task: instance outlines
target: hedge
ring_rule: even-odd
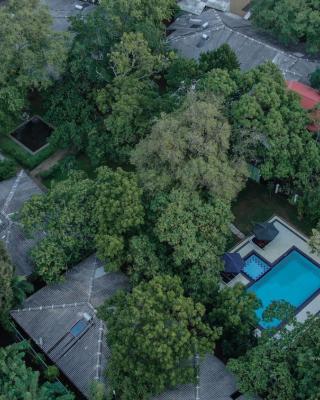
[[[7,136],[2,136],[0,139],[0,150],[7,154],[11,156],[22,166],[26,168],[31,170],[41,163],[43,161],[53,154],[55,148],[50,144],[41,150],[37,153],[33,155],[27,151],[23,149],[20,145],[16,143]]]

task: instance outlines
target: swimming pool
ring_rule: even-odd
[[[263,306],[257,310],[257,315],[260,321],[260,325],[265,328],[277,326],[280,322],[278,319],[268,323],[261,321],[262,313],[271,302],[279,300],[285,300],[296,308],[300,306],[313,294],[320,289],[320,268],[302,254],[296,250],[293,250],[260,279],[249,287],[247,291],[254,292],[261,301]]]
[[[259,257],[257,255],[253,254],[246,259],[244,265],[243,270],[248,276],[254,280],[258,279],[263,274],[270,269],[270,266],[266,263]]]

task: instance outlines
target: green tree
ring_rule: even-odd
[[[233,80],[228,71],[219,68],[217,69],[213,69],[204,75],[202,79],[197,82],[197,90],[207,92],[211,92],[226,101],[230,96],[235,94],[238,88],[236,83],[234,79]]]
[[[313,252],[317,254],[320,254],[320,224],[319,221],[315,229],[312,229],[312,236],[311,236],[309,244]]]
[[[91,387],[90,395],[89,399],[92,400],[106,400],[106,389],[105,384],[99,381],[94,381]]]
[[[36,235],[40,232],[46,232],[45,236],[41,239],[32,251],[32,256],[35,262],[37,272],[45,281],[50,282],[58,280],[62,273],[71,265],[79,261],[85,256],[94,251],[95,247],[94,241],[97,230],[93,212],[95,208],[95,186],[94,182],[86,177],[84,173],[78,172],[73,172],[69,178],[55,185],[47,194],[35,196],[25,203],[20,213],[20,219],[26,231],[32,235]]]
[[[72,146],[73,149],[85,151],[89,135],[95,128],[94,114],[95,110],[92,104],[86,98],[87,92],[70,80],[65,78],[48,91],[48,99],[46,103],[46,120],[50,122],[55,128],[53,133],[50,138],[50,143],[59,148],[66,148]]]
[[[0,277],[1,275],[0,284],[0,324],[7,328],[8,328],[9,314],[10,310],[14,307],[20,304],[25,300],[26,294],[31,292],[33,289],[32,285],[26,281],[24,277],[15,275],[15,271],[10,259],[6,251],[4,244],[0,240]]]
[[[232,151],[242,155],[246,153],[245,157],[248,162],[254,160],[258,161],[263,178],[267,180],[274,178],[286,179],[289,184],[300,190],[307,190],[320,171],[320,154],[318,146],[306,128],[308,121],[306,112],[301,108],[299,97],[291,91],[287,90],[285,82],[279,69],[271,63],[267,63],[245,73],[237,73],[233,75],[238,87],[237,94],[230,103],[228,111],[233,128],[231,146]]]
[[[160,55],[152,53],[142,33],[123,33],[121,41],[114,46],[109,56],[110,69],[113,77],[112,83],[98,90],[95,97],[99,110],[104,116],[104,127],[89,136],[89,154],[92,159],[97,159],[101,162],[108,158],[121,163],[127,163],[131,149],[149,132],[154,115],[158,112],[158,91],[152,77],[164,68],[164,58]]]
[[[133,289],[132,294],[119,293],[99,310],[100,317],[106,320],[108,327],[107,340],[112,349],[112,353],[107,370],[107,374],[111,390],[115,389],[117,398],[124,400],[138,399],[147,399],[151,396],[182,383],[186,383],[194,379],[194,371],[192,365],[192,358],[197,353],[202,356],[207,352],[212,350],[220,332],[219,328],[210,329],[202,320],[205,310],[203,306],[184,296],[179,278],[164,275],[156,277],[147,283],[142,283]]]
[[[95,220],[97,225],[97,232],[95,240],[98,254],[102,259],[107,260],[107,266],[108,270],[118,270],[124,262],[126,258],[126,251],[128,247],[128,240],[136,228],[143,223],[144,216],[144,212],[141,198],[142,192],[138,185],[136,177],[134,173],[126,172],[119,168],[115,171],[105,167],[99,167],[96,182],[96,189],[97,197],[94,209]]]
[[[285,44],[305,42],[307,51],[311,53],[317,53],[320,49],[320,44],[319,40],[320,34],[320,5],[318,0],[257,0],[253,0],[251,7],[252,19],[256,26],[272,33],[278,39]]]
[[[160,191],[169,192],[172,188],[176,187],[192,191],[196,190],[203,191],[228,201],[234,198],[244,183],[246,170],[242,160],[230,159],[228,153],[229,149],[230,127],[227,121],[223,116],[220,107],[219,102],[208,94],[197,95],[190,93],[180,109],[168,115],[162,115],[158,122],[154,125],[151,134],[138,144],[132,154],[132,161],[136,168],[144,188],[150,194]]]
[[[178,55],[174,54],[168,65],[165,75],[166,83],[171,90],[176,90],[182,87],[188,88],[193,82],[200,78],[201,74],[197,61],[193,59],[188,59]]]
[[[149,43],[154,43],[154,37],[160,38],[160,32],[163,32],[162,22],[165,20],[170,20],[173,14],[176,4],[175,0],[160,0],[157,2],[151,2],[147,0],[102,0],[100,4],[104,7],[112,25],[113,33],[121,37],[124,32],[133,32],[138,31],[143,32]]]
[[[0,181],[8,179],[12,177],[16,174],[17,170],[17,166],[14,161],[13,161],[9,159],[3,159],[5,160],[0,160]]]
[[[319,385],[313,383],[319,381],[320,334],[320,318],[317,316],[311,316],[303,323],[294,322],[291,329],[282,328],[277,337],[266,335],[261,339],[257,346],[248,351],[247,354],[236,359],[229,361],[228,365],[232,372],[237,376],[240,390],[244,393],[255,395],[259,395],[267,400],[294,400],[298,399],[305,400],[316,399],[320,396]]]
[[[141,234],[141,235],[132,237],[129,242],[128,259],[130,266],[128,273],[134,286],[138,284],[142,281],[148,281],[156,276],[161,273],[164,269],[164,260],[158,254],[158,250],[159,246],[154,240],[153,242],[149,236]]]
[[[199,61],[199,67],[203,72],[207,72],[217,68],[230,71],[241,68],[236,55],[229,45],[225,43],[215,50],[203,53],[201,53]]]
[[[0,7],[0,35],[2,39],[0,43],[1,62],[0,69],[0,122],[3,128],[7,128],[20,114],[22,110],[27,104],[27,94],[29,90],[46,88],[52,83],[54,75],[61,73],[66,56],[64,36],[51,30],[51,19],[47,8],[41,4],[39,0],[9,0]]]
[[[210,307],[212,308],[208,316],[209,321],[212,326],[220,326],[223,328],[221,342],[224,354],[227,358],[231,356],[236,357],[245,353],[256,341],[255,334],[255,330],[258,324],[258,319],[255,312],[260,306],[260,302],[253,293],[248,292],[243,285],[239,284],[233,287],[227,287],[220,289]]]
[[[217,276],[222,268],[220,257],[223,253],[226,245],[226,239],[229,234],[229,223],[231,219],[230,207],[222,201],[218,199],[211,202],[204,202],[197,193],[192,193],[175,190],[168,197],[168,204],[158,213],[160,214],[155,227],[155,233],[160,241],[167,244],[170,247],[168,253],[172,255],[175,266],[175,272],[181,276],[187,293],[198,301],[206,302],[206,297],[211,293],[205,293],[202,282],[211,274],[215,286]],[[200,271],[200,274],[195,274],[195,270]]]
[[[9,400],[7,399],[17,400],[74,400],[74,396],[69,392],[59,383],[55,383],[43,382],[38,371],[35,371],[26,365],[25,360],[26,352],[29,346],[26,341],[3,348],[0,348],[0,400]]]
[[[320,68],[317,68],[310,76],[310,82],[312,87],[316,89],[320,90]]]

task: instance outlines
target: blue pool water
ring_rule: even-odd
[[[243,270],[248,276],[254,280],[258,279],[258,278],[271,268],[259,257],[253,254],[245,261],[245,266],[244,264]]]
[[[261,301],[263,306],[257,310],[257,315],[260,321],[264,310],[271,302],[283,299],[295,307],[299,307],[304,302],[316,291],[320,288],[320,268],[298,252],[294,250],[285,257],[264,276],[254,284],[248,288],[248,291],[254,292]],[[266,328],[278,325],[280,321],[274,319],[271,323],[260,322],[260,325]]]

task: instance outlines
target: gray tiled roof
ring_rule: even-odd
[[[171,46],[186,57],[197,59],[201,53],[213,50],[226,43],[236,52],[242,70],[248,70],[267,61],[273,61],[282,71],[286,79],[292,79],[307,83],[309,74],[315,70],[320,65],[320,61],[312,61],[299,54],[287,52],[269,43],[255,34],[248,22],[238,18],[209,9],[196,18],[201,19],[201,23],[197,27],[189,20],[195,17],[189,14],[185,14],[179,17],[170,25],[168,29],[175,32],[170,34],[168,39]],[[201,24],[208,22],[208,26],[204,29]],[[202,34],[208,35],[208,40],[203,39]]]
[[[26,300],[21,308],[11,312],[12,317],[82,393],[88,396],[91,384],[95,379],[105,381],[103,372],[105,368],[109,354],[109,350],[105,342],[105,332],[106,328],[103,322],[96,317],[95,307],[100,305],[120,288],[128,289],[128,280],[123,273],[101,273],[101,264],[93,255],[79,264],[67,274],[64,282],[48,286],[40,290]],[[85,312],[92,317],[92,325],[78,341],[73,339],[69,332],[73,325],[82,318]],[[100,274],[95,273],[100,270]]]
[[[194,384],[182,385],[175,389],[167,391],[161,395],[154,398],[153,400],[231,400],[230,395],[236,391],[236,384],[234,376],[227,370],[225,366],[217,357],[208,354],[200,363],[198,383]]]
[[[17,222],[12,218],[12,214],[17,212],[21,209],[22,205],[34,195],[42,193],[41,190],[35,182],[29,177],[25,171],[21,170],[16,177],[0,182],[0,238],[5,244],[8,252],[16,269],[16,273],[19,275],[30,275],[33,270],[33,265],[29,255],[29,250],[34,246],[35,241],[27,238],[23,233],[21,228]]]
[[[51,16],[53,20],[53,29],[56,31],[64,31],[68,30],[70,24],[69,17],[79,15],[85,15],[96,7],[92,4],[85,8],[81,11],[76,9],[75,5],[84,5],[84,2],[81,0],[41,0],[42,3],[46,5],[49,9]]]

